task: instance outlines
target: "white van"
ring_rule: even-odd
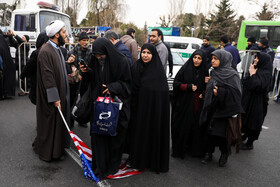
[[[28,35],[30,39],[29,41],[31,42],[35,42],[40,32],[44,31],[47,25],[52,21],[57,20],[61,20],[65,23],[67,32],[69,37],[70,43],[73,43],[73,39],[71,30],[70,17],[66,14],[63,13],[59,11],[59,7],[53,4],[44,2],[38,2],[36,6],[35,4],[33,9],[17,9],[12,12],[12,15],[10,28],[19,36]],[[30,53],[35,49],[35,45],[31,45],[31,48]],[[11,47],[11,53],[14,58],[13,52],[14,54],[15,49]]]
[[[198,38],[192,37],[187,37],[169,36],[164,36],[164,42],[168,44],[173,52],[178,52],[185,61],[189,60],[188,59],[194,51],[200,48],[203,42],[203,40]]]

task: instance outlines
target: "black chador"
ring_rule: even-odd
[[[174,88],[173,92],[172,107],[171,133],[172,135],[172,156],[177,157],[184,158],[185,153],[188,148],[190,152],[193,156],[203,156],[203,142],[205,138],[205,133],[203,133],[203,127],[200,127],[198,123],[200,112],[203,102],[202,96],[205,90],[206,86],[205,81],[205,77],[207,73],[206,58],[204,51],[200,50],[196,50],[185,64],[184,64],[175,77],[173,86]],[[202,61],[198,67],[195,66],[193,59],[196,55],[201,57]],[[197,86],[197,89],[193,92],[192,85]]]

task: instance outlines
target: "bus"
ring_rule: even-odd
[[[237,48],[240,50],[245,50],[247,46],[247,41],[249,37],[253,36],[257,39],[255,40],[258,41],[263,37],[267,37],[269,41],[269,45],[274,51],[280,44],[280,21],[242,21],[239,34]]]

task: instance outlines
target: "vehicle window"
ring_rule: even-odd
[[[17,14],[16,16],[15,14],[14,26],[14,30],[17,31],[35,31],[35,15],[33,14],[29,15],[31,14],[25,14],[27,15],[21,14]]]
[[[192,49],[199,49],[201,47],[197,44],[192,44]]]
[[[271,38],[271,42],[272,46],[270,47],[275,48],[277,48],[280,43],[280,27],[275,27],[274,34],[272,36],[274,37]]]
[[[172,52],[173,61],[173,65],[184,65],[185,62],[179,54],[175,52]]]
[[[56,20],[60,20],[64,22],[66,26],[66,30],[68,35],[71,37],[71,32],[72,34],[71,29],[70,20],[67,16],[56,13],[44,11],[41,11],[40,14],[40,27],[41,31],[45,30],[46,26],[48,26],[50,22]]]
[[[267,35],[269,28],[268,26],[256,26],[248,25],[247,27],[246,25],[245,36],[247,38],[248,38],[252,36],[254,36],[255,37],[257,41],[262,37],[267,37]]]
[[[181,49],[186,49],[187,48],[189,44],[187,43],[179,43],[175,42],[177,43],[173,42],[164,42],[168,44],[169,44],[170,48]]]

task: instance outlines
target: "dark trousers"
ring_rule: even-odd
[[[207,148],[207,152],[211,154],[214,153],[216,145],[217,146],[218,146],[220,151],[222,152],[220,153],[228,153],[227,145],[227,141],[226,138],[217,136],[209,135],[208,138]]]

